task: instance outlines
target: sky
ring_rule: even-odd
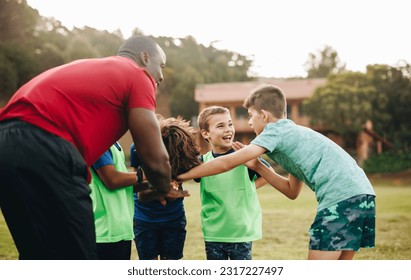
[[[327,46],[331,47],[338,53],[338,57],[348,70],[365,72],[367,65],[376,64],[400,65],[404,61],[411,63],[411,27],[409,0],[246,0],[85,0],[27,0],[28,5],[39,11],[40,15],[55,18],[68,28],[88,26],[97,29],[111,32],[120,29],[125,39],[130,37],[133,29],[138,28],[146,35],[180,38],[191,36],[200,44],[207,46],[211,44],[218,49],[231,51],[252,58],[254,62],[250,74],[263,77],[284,77],[307,76],[305,65],[310,53],[317,54]]]

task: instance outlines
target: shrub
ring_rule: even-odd
[[[371,157],[364,162],[364,171],[367,173],[375,173],[394,172],[401,171],[406,169],[411,168],[411,152],[384,152],[386,153],[372,155]]]

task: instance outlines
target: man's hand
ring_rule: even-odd
[[[163,198],[157,200],[164,206],[167,204],[167,200],[165,199],[166,198],[169,200],[174,200],[179,198],[188,197],[190,196],[189,192],[186,190],[175,190],[173,189],[168,193],[165,198]]]
[[[189,190],[171,190],[166,196],[167,199],[174,200],[180,198],[189,197],[190,195],[188,191]]]
[[[187,190],[183,190],[180,188],[180,184],[176,181],[171,179],[170,184],[170,190],[165,196],[161,194],[154,190],[150,189],[144,190],[146,191],[139,192],[138,196],[141,202],[146,203],[154,200],[158,200],[162,205],[166,205],[167,203],[166,197],[169,200],[174,200],[178,198],[186,197],[190,196],[189,192]]]
[[[170,185],[170,190],[164,198],[162,198],[158,199],[162,205],[166,205],[167,201],[166,202],[166,198],[169,200],[174,200],[179,198],[188,197],[190,196],[189,192],[186,190],[184,190],[180,189],[180,185],[177,181],[173,180],[171,180]]]

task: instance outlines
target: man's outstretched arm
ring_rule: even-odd
[[[139,158],[146,177],[154,189],[165,196],[170,190],[171,172],[171,167],[169,161],[169,156],[162,140],[159,124],[154,112],[150,110],[142,108],[134,108],[129,110],[128,119],[129,128],[136,148],[137,154]]]

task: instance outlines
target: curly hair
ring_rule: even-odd
[[[170,160],[172,179],[176,179],[179,174],[184,173],[201,163],[199,158],[200,152],[200,148],[196,143],[194,134],[195,130],[192,126],[191,128],[189,121],[184,120],[181,116],[166,118],[162,117],[161,115],[157,115],[164,144],[168,152]]]

